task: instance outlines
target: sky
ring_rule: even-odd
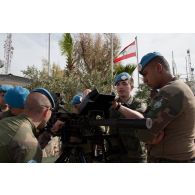
[[[121,43],[121,50],[126,46],[132,42],[137,35],[138,43],[138,54],[139,62],[143,55],[149,52],[157,51],[164,55],[170,64],[172,64],[172,52],[173,50],[174,59],[177,66],[178,73],[181,74],[181,77],[186,77],[186,62],[185,58],[187,55],[187,49],[190,49],[192,66],[194,67],[195,61],[195,33],[132,33],[116,33],[120,39]],[[13,75],[23,76],[21,71],[26,70],[27,66],[35,65],[38,69],[42,69],[42,59],[48,59],[48,33],[12,33],[12,44],[14,48],[10,71]],[[59,41],[62,37],[62,33],[51,33],[50,54],[50,62],[59,64],[63,68],[65,64],[65,57],[61,55],[59,45]],[[5,33],[0,33],[0,59],[4,61],[4,44],[7,34]],[[130,63],[136,63],[138,59],[134,58],[130,58],[122,62],[124,65]],[[0,70],[2,74],[5,68],[1,68]]]
[[[39,69],[43,68],[42,67],[42,59],[48,59],[48,34],[46,33],[13,33],[12,36],[12,44],[14,48],[12,60],[11,64],[10,73],[14,74],[15,75],[22,76],[22,74],[21,70],[26,70],[27,66],[31,66],[34,65]],[[61,34],[51,34],[50,52],[51,58],[50,56],[51,62],[51,63],[54,62],[58,64],[62,67],[64,66],[65,62],[65,58],[61,55],[58,43],[61,38]],[[0,59],[4,61],[4,43],[7,35],[4,33],[0,33]],[[3,67],[1,71],[4,71]]]

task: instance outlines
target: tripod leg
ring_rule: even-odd
[[[72,152],[70,158],[70,162],[77,163],[87,163],[87,161],[85,157],[84,153],[81,147],[76,147],[72,149]]]
[[[83,152],[80,150],[79,153],[79,158],[81,163],[87,163],[86,159]]]

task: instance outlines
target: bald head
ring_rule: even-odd
[[[44,95],[40,93],[36,92],[33,92],[32,94],[31,92],[27,98],[25,105],[25,110],[30,112],[37,113],[41,112],[45,106],[46,107],[50,108],[52,107],[50,102],[48,98]]]

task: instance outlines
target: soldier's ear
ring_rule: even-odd
[[[161,73],[162,73],[163,69],[163,65],[161,63],[157,63],[156,67],[158,72]]]
[[[49,112],[50,112],[49,108],[45,109],[44,108],[43,115],[45,117],[46,117],[48,113]]]

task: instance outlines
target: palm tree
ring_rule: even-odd
[[[63,37],[60,41],[59,43],[61,51],[61,54],[66,56],[67,58],[67,63],[66,68],[68,72],[72,72],[72,71],[74,68],[74,62],[73,55],[74,45],[72,37],[70,33],[65,33],[64,32]]]
[[[118,74],[123,73],[121,72],[126,72],[130,74],[131,76],[134,70],[135,70],[136,66],[135,64],[128,64],[124,66],[120,64],[116,66],[115,66],[113,75],[114,77]]]

